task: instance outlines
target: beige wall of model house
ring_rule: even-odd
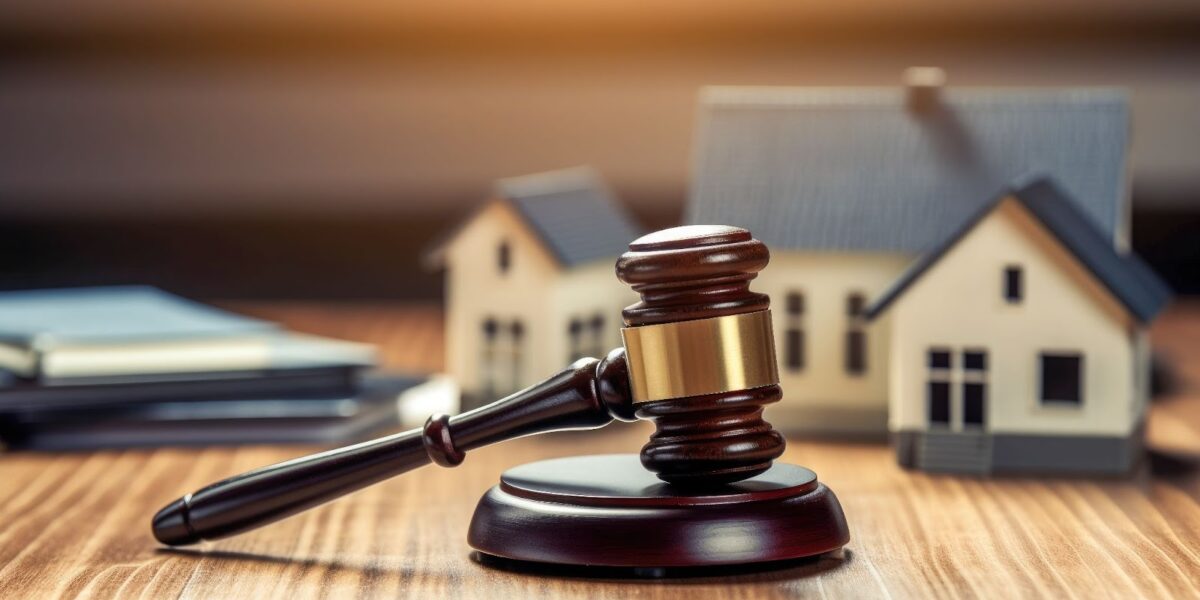
[[[488,387],[486,379],[491,376],[496,391],[510,391],[520,382],[529,381],[535,371],[534,366],[558,361],[559,356],[552,343],[552,323],[543,317],[554,310],[553,297],[544,291],[553,288],[560,275],[558,266],[507,203],[498,200],[490,202],[460,229],[445,249],[446,287],[447,368],[464,390],[481,391]],[[510,256],[507,270],[501,270],[498,256],[499,246],[508,243]],[[489,343],[483,326],[488,318],[496,320],[498,328],[495,339]],[[522,343],[517,346],[511,344],[513,323],[520,323]],[[490,352],[499,355],[513,355],[514,360],[484,360],[483,354]]]
[[[623,214],[597,174],[587,169],[574,168],[497,181],[497,194],[456,230],[447,241],[430,255],[433,262],[446,269],[447,370],[472,400],[487,401],[537,383],[582,357],[601,357],[620,344],[621,309],[637,301],[637,295],[615,277],[614,263],[621,250],[638,235],[636,226]]]
[[[620,329],[623,325],[621,314],[623,308],[638,301],[638,297],[629,287],[618,280],[615,274],[615,257],[603,259],[565,271],[553,289],[555,312],[549,320],[554,331],[549,348],[553,359],[536,376],[539,380],[562,368],[581,356],[601,358],[609,351],[621,345]],[[572,343],[571,328],[573,324],[581,328],[576,345]]]
[[[773,252],[770,264],[759,275],[753,286],[755,290],[770,295],[783,400],[767,409],[766,417],[793,431],[841,432],[884,431],[887,421],[887,367],[888,331],[886,326],[867,326],[859,315],[851,315],[851,298],[857,294],[863,307],[891,284],[911,261],[913,256],[893,253],[800,252],[783,250]],[[857,372],[847,366],[848,334],[853,329],[861,330],[866,342],[862,370]],[[788,336],[800,331],[799,357],[793,357]],[[799,293],[799,304],[788,298]]]
[[[962,238],[906,291],[890,309],[890,428],[894,431],[922,431],[930,429],[927,389],[931,377],[948,377],[951,383],[951,430],[962,430],[964,368],[962,351],[986,351],[986,365],[981,378],[985,388],[985,430],[995,433],[1128,436],[1137,424],[1146,400],[1148,358],[1138,324],[1101,284],[1042,226],[1016,201],[1009,197]],[[1082,356],[1082,400],[1078,405],[1040,400],[1040,352],[1075,354]],[[1022,299],[1014,304],[1006,301],[1004,288],[1006,268],[1018,267],[1022,274]],[[942,375],[933,375],[927,357],[932,349],[951,351],[951,368]]]

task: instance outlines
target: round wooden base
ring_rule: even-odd
[[[850,540],[844,514],[833,492],[817,481],[815,473],[798,465],[776,464],[762,475],[740,482],[698,492],[663,483],[644,469],[636,455],[603,455],[555,459],[522,465],[503,473],[500,484],[487,492],[477,506],[468,534],[469,545],[482,553],[504,559],[546,564],[644,568],[693,567],[786,561],[826,553],[840,548]]]

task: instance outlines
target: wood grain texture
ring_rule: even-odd
[[[1122,480],[1001,478],[981,479],[906,472],[897,467],[887,446],[791,440],[782,460],[811,467],[839,494],[853,535],[844,553],[791,569],[758,575],[645,582],[523,576],[481,567],[469,559],[465,536],[474,504],[506,468],[534,460],[589,452],[633,452],[649,435],[648,424],[617,424],[601,431],[526,438],[473,452],[458,469],[424,468],[266,528],[184,552],[162,550],[149,535],[149,519],[155,509],[178,494],[223,477],[312,450],[300,447],[100,452],[69,454],[13,454],[0,456],[0,598],[100,597],[105,598],[493,598],[848,597],[881,598],[1001,597],[1123,598],[1200,596],[1200,475],[1188,469]],[[392,365],[434,370],[441,357],[436,308],[236,305],[247,312],[279,319],[299,329],[386,344],[385,357]],[[1154,342],[1172,359],[1180,380],[1160,415],[1183,431],[1199,431],[1200,304],[1178,306],[1157,323]]]

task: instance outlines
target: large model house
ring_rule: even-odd
[[[720,223],[746,227],[772,248],[772,265],[759,276],[756,288],[772,296],[784,400],[768,410],[772,423],[796,431],[873,433],[896,432],[902,462],[924,468],[961,471],[1054,466],[1039,458],[1063,445],[1027,445],[1031,438],[1095,437],[1096,446],[1076,445],[1066,452],[1108,452],[1105,458],[1057,465],[1069,469],[1121,470],[1129,454],[1125,444],[1141,422],[1147,359],[1142,328],[1166,300],[1163,285],[1128,257],[1127,100],[1120,91],[1079,89],[1047,90],[946,89],[927,78],[903,88],[709,88],[703,91],[687,223]],[[1033,171],[1053,179],[1022,188],[1017,182]],[[1010,303],[1000,285],[1020,287],[1027,299]],[[928,272],[921,278],[901,277],[918,259]],[[1093,237],[1084,250],[1075,243],[1080,235]],[[1128,294],[1147,297],[1130,305]]]
[[[619,345],[620,310],[636,300],[636,295],[614,277],[613,267],[616,259],[641,232],[619,205],[601,179],[589,168],[577,168],[499,180],[492,196],[427,257],[428,262],[446,269],[446,368],[470,401],[489,401],[542,380],[581,356],[600,356]]]

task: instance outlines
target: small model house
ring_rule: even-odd
[[[688,224],[719,223],[746,227],[772,248],[772,265],[757,278],[756,289],[771,294],[784,400],[768,410],[772,423],[790,429],[817,433],[894,434],[901,463],[931,470],[970,471],[1050,469],[1116,471],[1126,468],[1143,412],[1148,361],[1143,328],[1166,301],[1165,287],[1126,251],[1128,236],[1128,182],[1125,174],[1130,114],[1121,91],[1084,89],[1035,90],[943,89],[940,70],[913,70],[904,88],[708,88],[702,92]],[[1046,173],[1046,179],[1024,184],[1030,172]]]
[[[1160,281],[1135,256],[1118,254],[1110,241],[1049,178],[1036,178],[1001,194],[938,246],[922,257],[865,312],[867,320],[888,322],[889,346],[887,350],[889,418],[901,464],[929,470],[969,472],[1058,470],[1080,472],[1121,473],[1130,470],[1139,452],[1139,430],[1149,394],[1149,353],[1144,326],[1160,311],[1170,294]]]
[[[614,261],[640,233],[596,173],[584,167],[498,180],[492,197],[481,206],[426,258],[430,263],[446,268],[446,367],[468,400],[489,401],[537,382],[583,356],[600,356],[619,344],[620,311],[637,297],[613,276]]]

